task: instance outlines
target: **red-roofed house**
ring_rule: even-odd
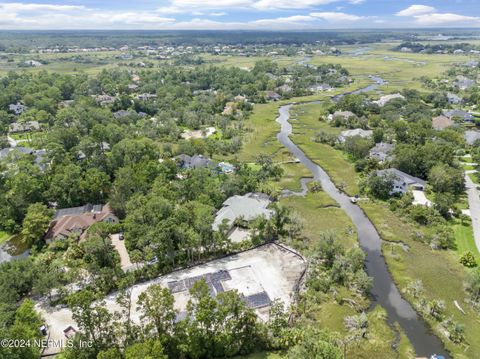
[[[118,219],[112,211],[108,204],[106,205],[94,205],[88,204],[84,206],[71,208],[61,209],[57,211],[48,231],[45,237],[46,242],[50,244],[53,240],[64,239],[74,233],[78,235],[80,239],[83,239],[87,229],[92,225],[98,222],[114,223],[118,223]]]

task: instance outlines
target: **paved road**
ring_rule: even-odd
[[[466,184],[470,213],[471,217],[475,243],[478,250],[480,253],[480,193],[473,182],[468,175],[465,175]]]

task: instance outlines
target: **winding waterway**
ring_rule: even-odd
[[[360,244],[366,255],[366,268],[368,275],[373,278],[372,295],[373,304],[379,304],[387,311],[389,324],[397,322],[405,333],[412,344],[417,355],[428,357],[433,354],[442,354],[447,358],[443,344],[436,336],[432,334],[424,320],[420,318],[409,303],[403,299],[390,274],[381,251],[382,240],[371,222],[360,207],[352,203],[347,195],[339,191],[324,170],[310,159],[306,155],[289,137],[292,132],[292,127],[289,121],[292,104],[280,107],[279,114],[277,121],[281,126],[281,130],[276,137],[291,153],[295,157],[310,170],[315,179],[321,182],[323,190],[331,196],[349,216],[356,227]]]

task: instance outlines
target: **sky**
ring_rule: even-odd
[[[480,0],[239,0],[67,0],[63,1],[51,0],[32,0],[25,2],[17,2],[0,0],[0,29],[22,30],[27,29],[162,29],[173,30],[177,29],[234,30],[302,30],[364,28],[403,28],[480,27]]]

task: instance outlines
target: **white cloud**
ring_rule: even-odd
[[[411,6],[403,10],[396,13],[397,16],[412,16],[424,14],[431,13],[435,12],[437,10],[433,7],[424,5],[411,5]]]
[[[86,10],[86,6],[66,5],[46,4],[24,3],[5,3],[0,5],[0,9],[10,12],[25,12],[25,11],[52,12],[74,11],[81,10]]]
[[[211,12],[213,13],[209,13],[208,15],[214,17],[219,17],[227,15],[227,13],[225,12]]]
[[[353,4],[359,4],[365,1],[363,0],[170,0],[170,8],[179,11],[187,12],[193,8],[198,9],[217,9],[240,8],[247,8],[265,11],[267,10],[284,9],[306,9],[314,7],[343,1]]]
[[[413,5],[395,14],[398,16],[409,17],[413,17],[414,21],[414,24],[421,26],[449,26],[453,25],[465,27],[472,26],[480,26],[480,17],[469,16],[451,13],[439,13],[434,7],[423,5]]]
[[[320,12],[282,17],[239,21],[240,22],[215,21],[200,17],[221,17],[227,15],[227,8],[237,8],[261,11],[269,9],[299,9],[336,2],[340,0],[175,0],[169,0],[166,6],[150,10],[122,10],[96,9],[85,6],[29,3],[14,2],[0,3],[0,28],[5,29],[261,29],[265,30],[278,29],[296,29],[319,28],[327,22],[335,24],[345,22],[362,20],[368,17],[352,15],[341,12]],[[194,19],[180,21],[176,20],[174,14],[192,14]],[[343,2],[357,3],[363,0],[343,0]]]
[[[359,16],[357,15],[348,14],[341,12],[313,12],[315,13],[310,13],[310,16],[321,19],[331,22],[357,21],[367,19],[370,17]]]
[[[314,6],[319,6],[328,4],[340,1],[341,0],[258,0],[253,5],[254,8],[262,10],[283,9],[301,9],[310,8]],[[359,3],[359,0],[351,0],[350,3]]]
[[[217,8],[248,7],[253,4],[253,0],[220,0],[222,1],[216,0],[171,0],[171,7],[182,8]]]
[[[427,14],[415,16],[415,22],[419,25],[425,26],[448,25],[460,25],[464,27],[471,26],[480,26],[480,17],[473,17],[450,13],[433,13],[431,14]]]

